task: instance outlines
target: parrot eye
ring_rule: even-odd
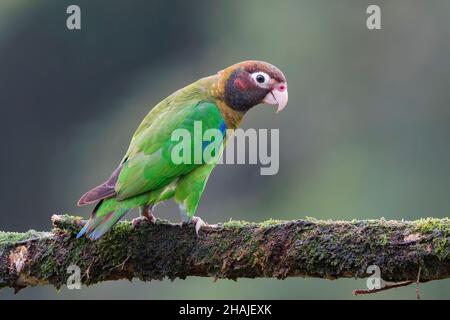
[[[270,79],[270,78],[266,73],[262,72],[256,72],[252,74],[251,75],[251,76],[258,85],[263,86],[268,84]]]

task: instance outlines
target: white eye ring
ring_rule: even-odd
[[[254,72],[256,73],[252,73],[251,76],[257,85],[261,87],[266,87],[270,80],[270,79],[269,75],[263,72]]]

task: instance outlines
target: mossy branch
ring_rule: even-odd
[[[17,290],[27,286],[51,284],[58,288],[64,285],[70,275],[67,271],[70,265],[77,265],[81,271],[81,283],[88,285],[109,280],[138,278],[144,281],[180,278],[195,276],[234,279],[240,278],[271,277],[282,279],[289,277],[314,277],[331,279],[342,278],[366,278],[368,265],[378,265],[383,280],[395,282],[416,281],[419,269],[421,282],[450,277],[450,219],[429,219],[413,221],[395,221],[375,220],[353,221],[321,221],[312,219],[289,221],[270,221],[259,223],[232,221],[212,227],[202,228],[198,238],[192,225],[181,226],[160,220],[154,225],[144,223],[134,228],[128,221],[120,222],[101,240],[93,242],[85,238],[75,238],[83,223],[82,218],[69,216],[52,216],[54,228],[51,233],[31,231],[24,233],[0,232],[0,287],[11,287]]]

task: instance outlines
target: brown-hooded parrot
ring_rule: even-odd
[[[268,63],[260,61],[245,61],[231,66],[211,76],[203,78],[175,92],[156,105],[143,120],[132,137],[129,147],[119,166],[115,169],[107,181],[84,194],[78,202],[79,206],[96,204],[89,221],[84,226],[77,237],[84,235],[93,240],[101,237],[132,208],[140,207],[141,218],[154,222],[153,207],[158,203],[172,198],[179,204],[184,222],[195,222],[196,232],[206,223],[194,215],[209,176],[217,161],[187,161],[183,164],[172,160],[172,150],[179,142],[172,139],[172,133],[178,129],[194,132],[195,123],[201,122],[202,130],[215,129],[221,132],[220,141],[222,148],[226,141],[227,133],[238,127],[247,111],[258,104],[264,103],[278,106],[277,112],[282,110],[286,105],[288,100],[287,83],[284,74],[276,67]],[[202,141],[203,148],[212,141]],[[218,152],[215,159],[220,157]]]

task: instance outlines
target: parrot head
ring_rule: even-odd
[[[260,61],[244,61],[231,66],[217,73],[221,78],[223,85],[223,97],[228,106],[237,111],[245,112],[254,106],[263,103],[277,106],[277,113],[286,107],[288,100],[287,82],[283,72],[276,67],[266,62]]]

